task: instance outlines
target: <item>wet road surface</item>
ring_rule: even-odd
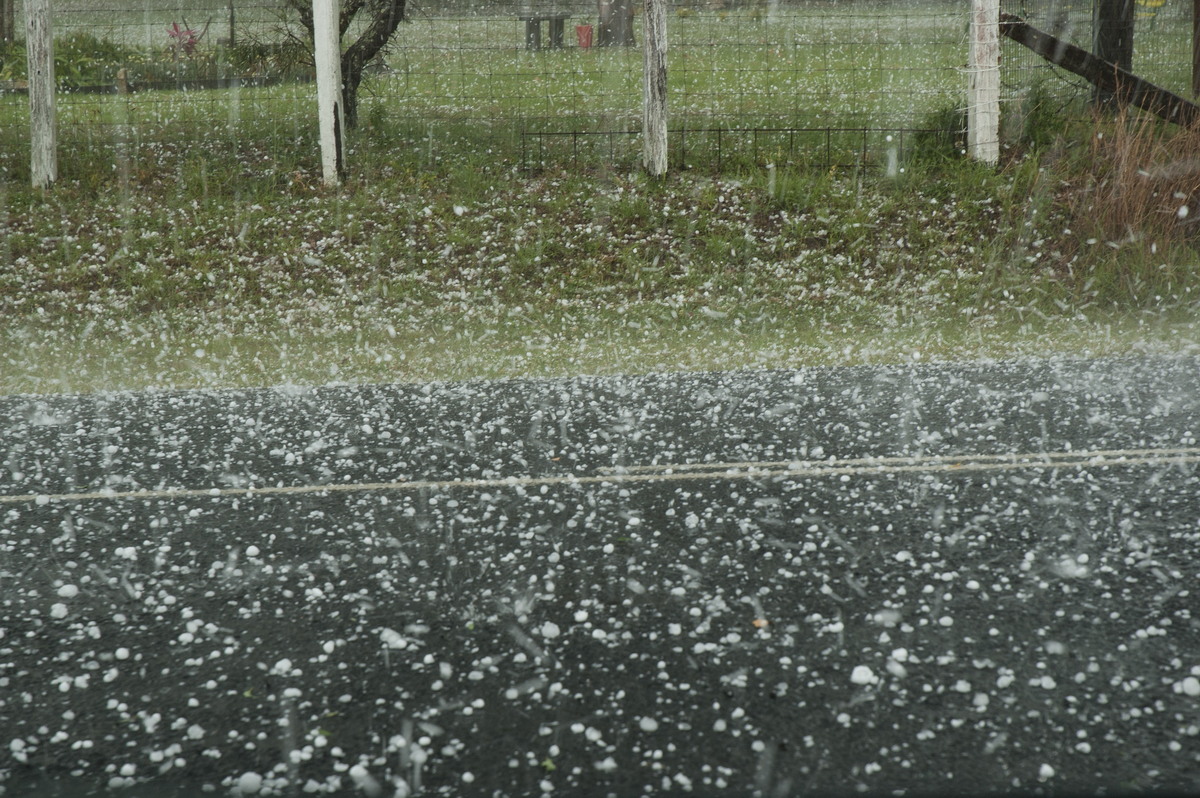
[[[0,398],[0,788],[15,796],[52,784],[73,794],[101,788],[228,794],[508,795],[1093,792],[1200,790],[1200,609],[1195,552],[1200,538],[1200,358],[941,365],[457,384]]]

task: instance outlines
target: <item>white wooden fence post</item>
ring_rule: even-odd
[[[34,187],[44,188],[57,180],[57,131],[53,39],[51,19],[51,0],[28,0],[25,5],[29,103],[31,128],[31,176]]]
[[[661,176],[666,173],[668,162],[667,131],[667,71],[666,60],[667,44],[664,0],[645,0],[643,43],[644,66],[643,81],[644,95],[643,118],[643,165],[651,176]]]
[[[999,32],[999,0],[972,0],[968,70],[968,150],[971,158],[993,165],[999,162],[999,100],[1000,90],[999,67],[1000,55]]]
[[[344,111],[342,101],[341,53],[339,25],[339,0],[313,0],[314,52],[317,80],[318,114],[324,182],[328,185],[338,185],[345,175]]]

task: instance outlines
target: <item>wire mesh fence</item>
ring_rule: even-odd
[[[1132,29],[1131,61],[1127,66],[1135,74],[1163,88],[1185,97],[1192,97],[1193,0],[1130,0]],[[1096,39],[1103,0],[1001,0],[1001,10],[1022,17],[1039,29],[1093,53],[1097,51]],[[1089,98],[1093,88],[1082,79],[1050,64],[1020,45],[1006,41],[1003,48],[1002,79],[1010,102],[1033,89],[1064,102]]]
[[[668,10],[669,123],[674,157],[683,167],[710,163],[808,163],[821,166],[887,164],[899,154],[950,135],[963,102],[968,14],[963,0],[677,0]],[[359,95],[359,139],[386,134],[397,144],[394,157],[434,161],[472,152],[531,166],[560,163],[635,162],[641,109],[641,5],[631,0],[422,0],[408,4],[405,23],[370,67]],[[113,149],[166,148],[182,157],[251,150],[264,160],[307,150],[316,134],[311,59],[296,9],[286,0],[55,0],[54,14],[61,136],[72,158],[110,158]],[[1190,4],[1180,0],[1140,0],[1135,64],[1146,76],[1178,91],[1188,86],[1191,38]],[[15,41],[0,46],[0,170],[19,174],[29,127],[23,104],[23,1],[15,0]],[[1089,47],[1093,0],[1004,0],[1005,8]],[[1068,91],[1083,91],[1079,84],[1009,43],[1004,52],[1005,84],[1013,97],[1046,74]],[[352,42],[363,23],[345,33]]]
[[[879,166],[894,175],[903,169],[900,165],[924,146],[935,146],[944,151],[955,144],[957,131],[932,128],[892,128],[887,131],[868,128],[802,127],[755,127],[745,128],[717,127],[696,129],[676,128],[668,132],[670,159],[673,169],[687,169],[697,165],[710,165],[718,171],[728,167],[743,167],[788,165],[826,170],[852,170]],[[527,132],[523,134],[520,164],[525,171],[555,164],[576,165],[603,162],[616,166],[634,166],[638,161],[640,151],[637,131],[572,131],[568,132]]]
[[[672,150],[680,163],[733,160],[728,157],[741,144],[760,162],[807,158],[829,166],[846,162],[850,152],[863,153],[857,141],[835,152],[830,143],[845,129],[869,129],[881,143],[890,133],[921,127],[938,108],[957,103],[961,94],[965,25],[960,3],[926,2],[680,3],[673,5],[668,24],[669,103]],[[532,51],[519,4],[487,6],[465,16],[460,8],[416,8],[411,25],[394,45],[366,103],[376,119],[427,126],[441,139],[471,138],[485,130],[493,142],[519,142],[524,164],[593,157],[636,162],[636,133],[640,127],[642,55],[637,47],[586,47],[599,24],[595,3],[545,5],[549,12],[567,14],[561,48],[548,33]],[[787,146],[764,146],[777,130],[788,130]],[[634,15],[631,41],[640,42],[640,18]],[[795,146],[811,139],[816,147]],[[882,151],[872,146],[868,159]]]

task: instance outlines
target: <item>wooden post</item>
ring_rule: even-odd
[[[1110,63],[1099,59],[1089,52],[1032,27],[1021,18],[1007,13],[1000,13],[1000,30],[1001,34],[1023,45],[1050,62],[1085,79],[1120,105],[1129,104],[1156,115],[1165,121],[1184,126],[1200,126],[1200,107]]]
[[[645,0],[643,43],[644,67],[643,74],[644,102],[643,113],[643,165],[650,175],[657,177],[666,174],[668,162],[667,133],[667,73],[666,58],[667,44],[664,0]]]
[[[341,54],[339,24],[339,0],[313,0],[314,46],[318,103],[318,114],[324,182],[328,185],[337,185],[345,176],[344,112],[342,98]]]
[[[231,48],[236,46],[235,6],[233,0],[228,0],[228,44]]]
[[[35,187],[44,188],[57,180],[57,135],[55,78],[51,16],[51,0],[27,0],[25,8],[28,82],[31,130],[31,179]]]
[[[999,67],[1000,54],[999,39],[999,0],[972,0],[968,70],[968,150],[971,158],[993,165],[999,161],[999,96],[1000,92]]]
[[[1193,97],[1200,96],[1200,0],[1193,0],[1192,18],[1193,26],[1192,55],[1192,79],[1191,84]]]
[[[1134,0],[1095,0],[1093,17],[1093,42],[1092,53],[1100,60],[1114,65],[1122,70],[1132,73],[1132,62],[1134,35]],[[1093,92],[1093,103],[1104,106],[1110,105],[1114,100],[1112,94],[1104,89],[1097,87]]]

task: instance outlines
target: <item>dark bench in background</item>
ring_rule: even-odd
[[[525,23],[525,45],[528,50],[541,50],[541,23],[547,20],[549,31],[549,48],[563,48],[564,22],[573,15],[568,11],[525,11],[517,15],[518,19]]]

